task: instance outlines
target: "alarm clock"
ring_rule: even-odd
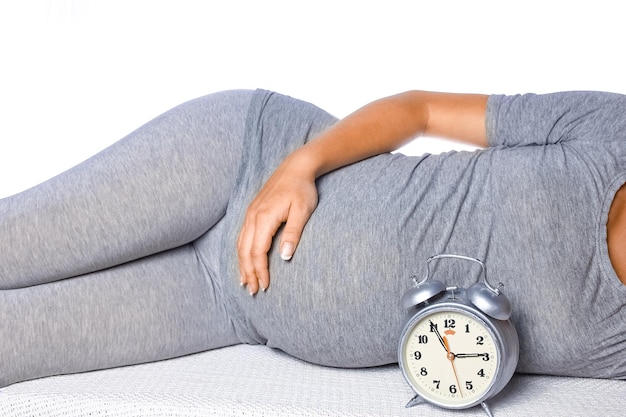
[[[466,409],[480,404],[488,415],[493,416],[486,401],[500,392],[510,380],[516,368],[519,356],[519,339],[515,328],[509,319],[512,311],[510,300],[502,293],[502,283],[495,288],[488,282],[485,264],[477,259],[460,255],[442,254],[426,259],[426,276],[419,282],[414,278],[414,285],[401,297],[401,305],[408,313],[402,328],[398,349],[398,361],[404,377],[416,394],[406,407],[425,402],[447,409]],[[441,281],[431,279],[430,266],[432,261],[444,258],[454,258],[477,263],[481,268],[481,274],[477,281],[466,289],[455,286],[447,286]]]

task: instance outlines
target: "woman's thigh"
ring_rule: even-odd
[[[44,376],[79,372],[159,360],[238,343],[220,297],[213,284],[213,278],[199,258],[193,245],[187,245],[119,266],[82,276],[27,288],[0,291],[0,359],[0,386]]]
[[[161,115],[81,164],[35,187],[0,201],[0,289],[14,289],[71,277],[110,267],[191,242],[211,228],[224,214],[238,169],[247,111],[253,92],[241,90],[217,93],[191,100]]]

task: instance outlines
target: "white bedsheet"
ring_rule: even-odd
[[[487,416],[480,407],[459,411],[444,411],[425,404],[405,410],[404,405],[413,396],[396,366],[368,369],[350,370],[321,367],[299,361],[280,352],[263,347],[240,345],[161,362],[73,375],[53,377],[16,384],[0,390],[0,417],[63,416],[175,417],[182,416],[414,416]],[[505,391],[489,402],[495,417],[544,416],[558,417],[587,416],[626,417],[626,381],[615,381],[516,375]]]

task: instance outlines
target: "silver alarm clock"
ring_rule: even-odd
[[[484,263],[477,259],[459,255],[443,254],[428,258],[425,278],[406,291],[401,300],[401,306],[409,311],[402,329],[398,350],[398,361],[404,377],[417,395],[406,405],[410,407],[423,401],[448,409],[464,409],[481,404],[488,416],[492,415],[486,401],[501,391],[513,376],[519,357],[519,340],[515,328],[509,319],[512,311],[510,301],[501,291],[502,283],[497,288],[489,284]],[[434,259],[451,258],[473,261],[481,266],[481,278],[467,289],[450,286],[430,278],[430,264]]]

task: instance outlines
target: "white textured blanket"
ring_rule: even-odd
[[[480,407],[459,411],[444,411],[425,404],[405,410],[404,405],[413,396],[396,366],[354,370],[327,368],[305,363],[265,347],[241,345],[162,362],[74,375],[47,378],[13,385],[0,391],[0,417],[60,416],[172,417],[185,416],[458,416],[487,416]],[[626,381],[615,381],[516,375],[508,387],[489,404],[495,417],[546,416],[556,417],[589,416],[622,417],[626,415]]]

